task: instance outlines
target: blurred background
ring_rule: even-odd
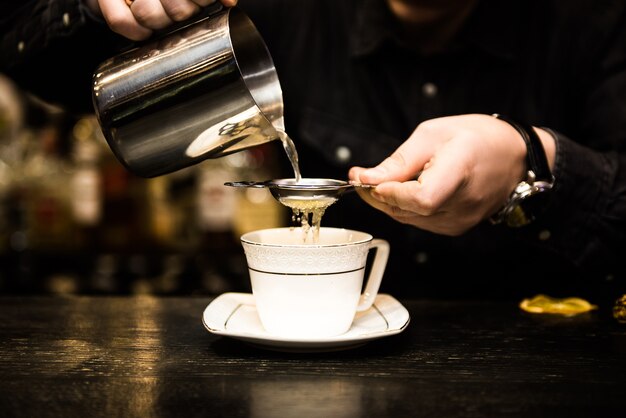
[[[0,294],[157,294],[162,295],[217,294],[227,291],[249,291],[248,274],[239,235],[250,230],[287,225],[287,209],[274,200],[267,189],[237,189],[224,186],[223,182],[237,180],[263,180],[278,177],[285,157],[279,141],[221,158],[210,160],[169,175],[148,179],[135,176],[119,163],[106,143],[94,115],[77,118],[22,92],[6,77],[0,73]]]

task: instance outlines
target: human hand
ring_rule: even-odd
[[[520,181],[526,178],[526,145],[517,131],[507,123],[492,116],[473,114],[438,118],[423,122],[395,152],[375,168],[352,167],[349,173],[350,180],[377,185],[374,189],[357,189],[361,197],[373,207],[387,214],[397,221],[436,233],[454,236],[462,234],[500,209]],[[541,139],[551,167],[554,161],[555,143],[551,135],[543,130],[535,128]]]
[[[102,16],[113,31],[125,37],[135,41],[145,40],[151,36],[154,30],[163,29],[177,22],[183,21],[200,12],[204,8],[218,0],[87,0],[87,5],[93,12]],[[227,7],[235,6],[238,0],[220,0],[223,5]]]

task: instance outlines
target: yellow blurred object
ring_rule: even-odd
[[[626,294],[617,299],[613,308],[613,316],[618,322],[622,323],[626,323]]]
[[[524,299],[519,305],[521,309],[527,312],[533,313],[556,314],[568,316],[571,316],[597,309],[596,305],[591,304],[587,301],[583,299],[574,297],[564,298],[555,298],[542,294],[540,294],[530,299]]]

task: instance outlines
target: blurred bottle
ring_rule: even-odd
[[[276,200],[266,188],[237,188],[234,221],[234,232],[237,238],[248,231],[285,226],[284,221],[288,209]],[[246,154],[246,164],[241,167],[241,179],[256,181],[262,181],[277,178],[280,174],[276,160],[275,149],[267,145],[263,145],[250,150]]]
[[[149,218],[146,214],[147,208],[147,184],[146,179],[140,178],[134,175],[129,171],[117,160],[108,146],[103,146],[99,164],[102,189],[102,212],[97,234],[99,239],[98,248],[101,253],[112,253],[127,257],[133,254],[146,251],[150,244],[149,233]]]
[[[61,133],[55,125],[49,125],[38,130],[32,140],[30,154],[25,162],[23,184],[27,201],[28,232],[30,245],[39,252],[68,252],[74,250],[75,244],[72,240],[74,226],[71,214],[71,191],[69,187],[71,170],[67,162],[60,153]]]
[[[12,244],[12,237],[24,236],[23,227],[24,219],[21,202],[15,201],[18,196],[16,189],[17,180],[21,174],[18,167],[20,164],[17,146],[25,132],[24,119],[25,110],[22,95],[10,79],[0,74],[0,291],[15,289],[16,273],[15,268],[19,250],[24,247],[18,242]]]
[[[95,261],[88,278],[87,292],[95,294],[117,294],[121,293],[120,277],[120,263],[119,256],[115,254],[104,253],[95,255]]]
[[[89,133],[87,141],[78,141],[78,150],[82,152],[75,169],[77,191],[83,186],[85,194],[76,198],[75,215],[81,223],[83,235],[91,235],[85,242],[92,249],[95,260],[95,271],[91,276],[98,293],[107,292],[117,294],[140,293],[152,293],[149,270],[150,263],[153,257],[159,258],[168,241],[167,230],[163,236],[163,223],[167,221],[167,195],[159,185],[166,184],[163,179],[157,180],[137,177],[124,167],[114,155],[103,137],[99,126],[94,116],[90,116],[85,122],[85,131]],[[157,221],[153,210],[155,200],[157,204]],[[156,200],[153,194],[152,185],[156,185]],[[154,228],[156,223],[161,230]]]
[[[98,250],[98,231],[102,222],[103,210],[103,183],[100,162],[103,148],[98,137],[99,129],[97,123],[93,117],[84,117],[76,122],[72,130],[72,155],[73,169],[71,181],[71,205],[73,218],[78,228],[76,239],[82,252],[93,256]]]
[[[233,229],[236,204],[236,196],[234,188],[223,186],[225,182],[238,178],[241,165],[247,153],[242,152],[212,160],[207,160],[197,165],[196,173],[195,219],[200,238],[198,248],[198,261],[200,265],[200,287],[208,293],[217,294],[232,290],[235,286],[236,279],[230,271],[231,260],[237,248],[237,243]]]
[[[201,273],[201,289],[208,293],[217,294],[229,291],[249,291],[249,281],[244,253],[239,240],[242,234],[251,230],[280,226],[284,208],[271,195],[267,189],[225,187],[224,182],[242,180],[265,180],[273,178],[274,172],[273,156],[267,146],[260,146],[217,159],[205,161],[198,166],[198,179],[196,197],[196,209],[197,223],[201,236],[198,259]]]
[[[178,244],[176,239],[177,231],[181,226],[182,220],[180,214],[175,208],[175,203],[171,194],[171,182],[169,176],[162,176],[146,180],[145,199],[144,208],[147,219],[149,232],[149,244],[153,252],[161,252],[168,253],[177,251]]]
[[[12,164],[14,179],[11,194],[15,224],[9,242],[14,253],[15,277],[21,283],[17,286],[26,292],[52,291],[58,293],[75,292],[80,288],[78,275],[73,260],[73,253],[76,248],[76,243],[74,239],[75,227],[71,213],[71,190],[68,186],[71,176],[71,167],[67,158],[67,131],[73,120],[59,109],[43,104],[35,104],[40,107],[39,111],[31,110],[23,134],[14,139],[12,153],[14,157]]]

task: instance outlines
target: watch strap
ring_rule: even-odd
[[[545,193],[550,191],[554,182],[554,178],[551,173],[544,148],[538,135],[532,126],[514,121],[498,114],[493,114],[493,116],[506,122],[520,134],[527,146],[526,160],[527,170],[527,178],[519,183],[502,209],[488,219],[493,224],[499,224],[503,222],[510,227],[519,227],[529,224],[545,209]]]
[[[538,135],[532,126],[522,123],[514,121],[500,114],[493,114],[493,116],[509,124],[520,134],[527,146],[527,154],[526,158],[527,162],[527,170],[532,170],[535,176],[535,180],[540,181],[552,182],[553,180],[552,174],[550,169],[545,151],[541,141]]]

